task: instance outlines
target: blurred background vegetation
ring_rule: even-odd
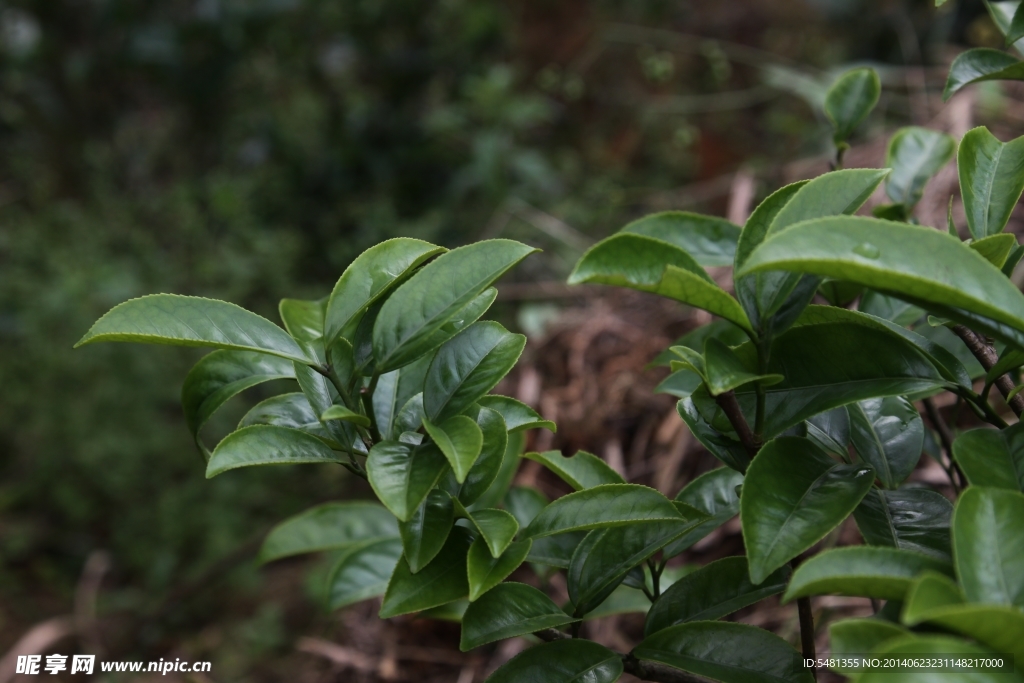
[[[73,352],[71,346],[100,314],[125,299],[153,292],[173,292],[229,299],[273,319],[279,298],[323,296],[354,254],[383,239],[405,234],[452,246],[500,232],[547,248],[517,275],[521,280],[559,280],[587,242],[652,209],[679,208],[725,213],[730,173],[749,167],[768,179],[787,161],[826,152],[830,140],[818,106],[832,75],[854,63],[876,64],[891,90],[867,129],[910,117],[908,98],[898,92],[906,65],[943,64],[951,43],[989,44],[997,38],[979,0],[933,8],[930,0],[505,0],[161,0],[2,0],[0,4],[0,653],[37,620],[68,611],[87,556],[99,549],[108,552],[112,571],[104,581],[103,610],[157,613],[128,639],[135,651],[161,654],[166,643],[215,621],[229,626],[218,664],[220,681],[256,676],[293,628],[272,603],[255,604],[265,576],[247,562],[220,572],[217,565],[282,518],[354,487],[343,475],[319,468],[257,468],[206,481],[177,402],[181,381],[198,354],[166,348],[100,345]],[[197,576],[217,590],[190,590]],[[221,415],[222,426],[242,412]]]

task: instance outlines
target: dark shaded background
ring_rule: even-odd
[[[336,467],[255,468],[206,481],[177,402],[181,380],[199,354],[179,349],[108,344],[70,350],[94,319],[119,301],[148,293],[171,292],[226,298],[276,320],[276,301],[285,296],[319,298],[360,250],[394,235],[415,236],[449,246],[502,233],[546,248],[506,282],[513,294],[495,312],[511,326],[520,321],[531,335],[532,360],[544,367],[540,321],[581,303],[547,299],[531,282],[561,280],[585,244],[644,212],[671,207],[725,213],[731,174],[744,167],[759,174],[758,197],[768,192],[788,161],[828,153],[829,133],[817,105],[833,75],[853,62],[875,63],[887,87],[881,107],[862,130],[862,140],[915,118],[907,80],[919,71],[932,83],[957,43],[990,44],[998,38],[979,3],[961,2],[936,11],[926,0],[437,1],[383,0],[6,0],[0,3],[0,655],[36,622],[71,611],[87,557],[110,560],[98,601],[111,656],[159,658],[188,642],[193,657],[214,660],[214,680],[299,680],[296,670],[276,666],[298,636],[338,620],[371,619],[372,609],[331,617],[320,607],[316,578],[300,562],[273,571],[255,568],[245,552],[273,522],[322,501],[363,492]],[[553,443],[603,452],[607,429],[582,429]],[[261,396],[256,391],[214,421],[221,431]]]

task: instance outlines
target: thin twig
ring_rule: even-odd
[[[922,402],[929,420],[937,431],[946,457],[940,461],[954,489],[959,492],[963,486],[964,477],[953,459],[953,436],[947,423],[942,417],[932,398],[924,398]]]
[[[803,657],[806,660],[812,660],[816,659],[813,616],[811,602],[809,597],[800,597],[797,602],[801,641]],[[812,676],[817,680],[817,671],[816,667],[811,667]]]
[[[991,370],[999,360],[998,355],[994,348],[990,345],[979,335],[963,325],[957,324],[950,328],[961,339],[987,372]],[[1007,399],[1014,388],[1013,380],[1007,375],[1003,375],[995,379],[994,384],[1003,396],[1009,406],[1019,419],[1024,411],[1024,397],[1018,394],[1011,399]]]
[[[708,679],[659,663],[637,659],[631,653],[623,657],[624,671],[642,680],[653,681],[659,683],[708,683]]]
[[[752,459],[760,449],[761,445],[750,428],[743,414],[733,391],[728,391],[715,397],[716,402],[726,415],[739,437],[742,444]]]

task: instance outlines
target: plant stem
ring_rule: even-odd
[[[994,348],[985,341],[983,337],[963,325],[955,324],[950,328],[965,344],[986,371],[990,371],[998,361],[998,355]],[[1012,379],[1007,375],[1002,375],[994,380],[994,384],[1006,400],[1014,386]],[[1019,419],[1024,411],[1024,396],[1019,395],[1007,400],[1007,404]]]
[[[747,451],[750,458],[754,457],[760,449],[761,445],[760,441],[751,430],[743,414],[733,391],[729,391],[715,396],[715,401],[723,410],[739,437],[742,444]]]
[[[943,450],[946,456],[942,464],[954,489],[958,494],[962,489],[964,477],[953,459],[953,436],[947,423],[943,418],[931,398],[926,398],[921,401],[929,418],[939,435]]]
[[[810,597],[801,597],[797,601],[803,659],[816,659],[815,647],[813,615],[811,605]],[[811,673],[815,680],[817,680],[817,674],[816,667],[811,667]]]

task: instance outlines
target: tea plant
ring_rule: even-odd
[[[671,211],[642,218],[594,246],[577,263],[569,282],[617,285],[664,296],[721,318],[679,340],[659,359],[672,369],[661,388],[679,398],[678,412],[696,438],[725,465],[690,481],[673,499],[623,478],[592,454],[527,453],[575,490],[551,503],[536,489],[510,486],[526,429],[555,426],[518,401],[488,393],[515,364],[526,339],[480,319],[495,299],[494,281],[533,250],[514,241],[492,240],[449,251],[411,238],[386,241],[357,257],[325,300],[280,302],[283,327],[226,302],[159,294],[123,303],[101,318],[80,342],[131,341],[214,347],[187,376],[181,396],[189,428],[207,460],[207,477],[250,465],[335,462],[368,481],[379,501],[328,502],[281,524],[268,535],[260,555],[264,561],[327,549],[341,552],[328,584],[333,608],[382,595],[381,618],[415,613],[461,621],[463,650],[530,633],[545,641],[512,659],[487,679],[492,682],[610,683],[626,672],[651,681],[804,682],[814,679],[813,595],[835,594],[869,598],[880,606],[873,618],[841,620],[831,625],[832,653],[1024,658],[1024,427],[1005,421],[1024,407],[1017,378],[1024,363],[1024,296],[1008,278],[1024,250],[1004,228],[1024,186],[1024,138],[1003,144],[982,127],[960,140],[921,128],[905,128],[892,136],[885,169],[841,169],[778,189],[760,204],[742,227],[714,217]],[[927,182],[956,152],[970,240],[961,241],[952,222],[942,230],[916,225],[913,211]],[[878,100],[878,76],[859,69],[841,78],[826,99],[840,167],[848,138]],[[300,390],[260,402],[211,452],[200,433],[204,424],[229,398],[261,382],[294,378]],[[798,605],[803,654],[768,630],[721,619],[775,594]],[[686,573],[668,563],[739,513],[746,552]],[[579,637],[581,622],[618,611],[646,611],[643,641],[627,654]],[[958,496],[955,504],[934,490],[906,482],[924,450],[940,462]],[[932,400],[944,391],[988,426],[955,434]],[[560,606],[543,589],[506,579],[526,563],[541,580],[564,570],[569,602]],[[1018,681],[1009,670],[947,674],[944,681]],[[852,514],[864,544],[833,549],[837,530]],[[883,181],[890,204],[875,208],[875,217],[852,216]],[[734,297],[709,276],[704,267],[733,264]],[[867,683],[891,674],[846,670]],[[941,447],[917,411],[923,404]],[[900,680],[933,680],[911,671]],[[991,399],[993,385],[1006,404]]]

